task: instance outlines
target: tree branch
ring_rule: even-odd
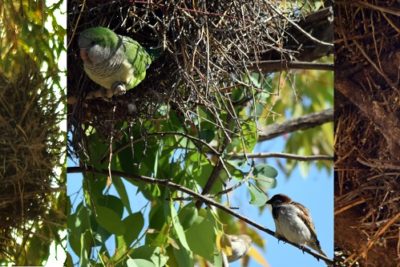
[[[204,195],[206,195],[211,191],[212,187],[220,175],[220,173],[222,170],[223,169],[227,170],[224,164],[224,160],[219,154],[218,157],[217,162],[216,164],[212,171],[212,172],[208,178],[208,179],[203,189],[201,194]],[[200,208],[203,202],[201,201],[197,201],[196,203],[196,207],[199,208]],[[222,151],[224,150],[228,143],[228,139],[226,138],[223,145],[224,149],[222,149]],[[228,174],[229,176],[229,172],[227,172]]]
[[[299,130],[303,130],[315,127],[325,123],[333,121],[333,109],[332,108],[319,112],[310,114],[296,118],[290,119],[280,124],[276,124],[268,125],[259,136],[259,141],[263,141],[272,139],[281,135]]]
[[[133,141],[131,142],[135,143],[143,141],[145,141],[145,137],[157,137],[161,136],[162,137],[171,135],[184,137],[190,140],[197,145],[198,144],[199,144],[198,149],[198,151],[202,151],[201,150],[200,146],[204,146],[208,148],[211,152],[209,152],[219,157],[221,154],[213,147],[203,140],[185,133],[179,132],[170,131],[168,132],[160,132],[148,133],[144,136],[140,138]],[[116,151],[112,151],[113,154],[117,154],[127,148],[133,143],[129,142],[114,150]],[[104,163],[107,158],[108,160],[108,156],[110,152],[109,150],[108,150],[105,156],[103,156],[100,162]]]
[[[111,171],[112,175],[143,182],[151,184],[155,184],[166,187],[178,190],[187,194],[203,202],[220,209],[231,215],[264,232],[275,237],[276,238],[290,244],[311,255],[318,259],[324,260],[328,264],[333,264],[332,260],[326,257],[315,252],[308,248],[289,241],[282,238],[277,238],[273,231],[254,222],[246,217],[239,214],[227,207],[217,202],[210,198],[195,192],[185,187],[175,183],[171,182],[166,179],[158,179],[145,176],[130,174],[118,171]],[[109,174],[108,170],[97,170],[92,167],[83,168],[79,167],[67,167],[67,173],[74,173],[89,172],[94,174],[98,174],[107,176]]]
[[[317,155],[303,156],[295,154],[283,153],[277,153],[273,152],[275,153],[262,153],[242,154],[231,154],[227,155],[232,159],[249,158],[280,158],[293,159],[301,161],[325,160],[333,160],[334,158],[333,156],[327,155]]]
[[[326,63],[318,63],[302,61],[297,61],[275,60],[264,60],[266,61],[253,62],[248,66],[248,70],[253,71],[258,71],[260,70],[264,72],[274,72],[293,69],[298,69],[317,70],[321,70],[334,71],[334,64]]]
[[[318,44],[333,48],[334,44],[330,42],[326,42],[320,39],[316,38],[312,35],[306,31],[293,20],[289,18],[282,13],[278,9],[271,6],[271,7],[277,14],[281,16],[299,31],[303,34],[309,39]]]

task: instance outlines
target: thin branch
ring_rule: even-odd
[[[253,176],[252,173],[254,166],[252,166],[250,170],[244,178],[232,186],[221,191],[215,194],[215,196],[220,196],[220,195],[228,193],[236,189],[249,180],[250,177]]]
[[[333,160],[334,158],[333,156],[329,155],[315,155],[303,156],[295,154],[283,153],[278,153],[272,152],[274,153],[262,153],[242,154],[228,154],[228,156],[232,159],[238,159],[247,157],[248,158],[281,158],[292,159],[302,161],[326,160]]]
[[[229,171],[225,165],[224,160],[219,153],[217,162],[204,187],[201,193],[203,195],[207,195],[211,190],[213,186],[217,180],[220,176],[220,172],[224,169],[227,173],[229,176]],[[224,151],[230,141],[228,138],[225,138],[220,151]],[[202,201],[198,201],[196,204],[196,208],[200,208],[202,204]]]
[[[333,43],[330,43],[322,41],[317,39],[307,32],[300,26],[292,20],[286,16],[277,9],[275,8],[271,5],[270,7],[279,15],[286,19],[286,21],[293,25],[293,26],[308,38],[314,42],[318,44],[330,47],[334,47]]]
[[[199,138],[195,137],[185,133],[179,132],[169,131],[171,132],[160,132],[150,133],[146,135],[151,136],[158,135],[162,137],[165,135],[172,135],[181,136],[189,139],[200,144],[205,146],[216,155],[220,155],[222,153],[220,153],[213,147],[203,140]]]
[[[367,2],[361,1],[355,1],[357,2],[353,2],[352,5],[360,6],[372,9],[373,10],[374,10],[386,13],[397,16],[400,16],[400,9],[392,7],[390,8],[383,7],[372,4]],[[340,1],[339,4],[341,4]]]
[[[357,158],[357,161],[364,165],[375,169],[396,170],[400,170],[400,162],[398,161],[384,161],[380,159],[370,159],[367,161],[360,158]]]
[[[325,123],[333,121],[333,109],[331,108],[323,111],[314,113],[299,117],[287,120],[280,124],[276,124],[268,125],[262,132],[259,137],[258,142],[272,139],[281,135],[285,134],[299,130],[303,130],[321,125]]]
[[[275,60],[268,60],[266,61],[252,62],[248,67],[249,70],[254,71],[262,70],[264,72],[274,72],[293,69],[321,70],[334,71],[334,64],[326,63],[320,63],[301,61],[297,61]]]
[[[126,179],[130,179],[147,183],[151,184],[155,184],[166,187],[178,190],[192,196],[193,197],[202,201],[203,202],[220,209],[231,215],[264,232],[278,239],[290,244],[307,253],[313,256],[317,259],[323,260],[328,264],[333,264],[332,260],[326,257],[315,252],[308,248],[289,241],[282,238],[277,238],[273,231],[254,222],[246,217],[241,215],[237,213],[231,209],[215,201],[210,198],[195,192],[185,187],[175,183],[171,182],[167,179],[158,179],[140,175],[130,174],[118,171],[112,171],[112,175],[123,177]],[[108,175],[108,170],[97,170],[92,167],[83,168],[79,167],[67,167],[67,173],[74,173],[89,172],[95,174]]]
[[[213,169],[211,174],[210,174],[201,194],[202,195],[206,195],[210,192],[212,187],[217,179],[220,175],[220,173],[223,168],[221,161],[224,160],[219,157],[217,163]],[[196,208],[200,208],[203,203],[203,201],[197,201],[196,204]]]
[[[140,138],[133,141],[135,143],[141,142],[146,140],[146,137],[156,137],[160,136],[163,137],[169,135],[181,136],[189,139],[195,143],[199,143],[201,145],[205,146],[210,150],[212,154],[219,156],[222,155],[216,149],[203,140],[185,133],[179,132],[175,132],[171,131],[169,132],[160,132],[148,133],[144,136]],[[130,147],[131,143],[128,142],[120,147],[115,149],[116,150],[111,153],[116,154],[117,154],[129,147]],[[107,151],[107,155],[104,156],[101,160],[102,164],[106,159],[108,158],[106,158],[109,153],[109,151]]]

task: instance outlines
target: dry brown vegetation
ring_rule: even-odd
[[[337,255],[342,254],[339,266],[399,266],[400,262],[400,93],[399,85],[400,47],[400,37],[399,1],[338,1],[335,7],[335,46],[336,50],[335,71],[335,86],[336,90],[335,103],[336,140],[335,149],[336,158],[335,165],[336,172],[335,187],[335,243]]]

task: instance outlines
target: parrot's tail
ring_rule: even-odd
[[[152,62],[157,59],[163,54],[164,50],[162,46],[157,46],[159,47],[151,47],[146,49],[147,53],[150,55]]]

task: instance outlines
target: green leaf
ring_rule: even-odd
[[[199,138],[203,140],[208,143],[212,141],[214,139],[215,135],[215,130],[207,129],[200,131],[199,134]]]
[[[122,223],[121,218],[115,211],[107,207],[102,206],[97,204],[96,209],[96,219],[98,223],[108,231],[117,235],[121,235],[125,233],[125,225]]]
[[[130,215],[123,220],[123,222],[125,229],[127,229],[124,235],[124,239],[126,243],[128,246],[136,239],[143,228],[144,224],[144,220],[143,215],[141,212],[137,212]]]
[[[265,205],[266,201],[268,200],[266,195],[263,190],[262,190],[257,186],[249,182],[248,187],[251,197],[250,204],[257,206],[261,206]]]
[[[130,215],[132,212],[130,204],[129,197],[127,193],[126,188],[121,177],[117,176],[113,176],[112,181],[113,184],[117,191],[124,206],[127,210]]]
[[[258,134],[256,122],[252,119],[247,119],[242,121],[240,125],[241,127],[241,136],[239,137],[233,138],[232,140],[227,147],[226,151],[229,153],[236,153],[251,152],[254,148],[258,140]],[[237,122],[232,120],[231,124],[233,124],[232,127],[236,127]],[[247,117],[247,115],[240,114],[241,117]],[[247,114],[244,110],[244,114]]]
[[[147,260],[141,259],[128,259],[127,262],[126,261],[128,267],[156,267],[156,265],[152,262]]]
[[[253,172],[253,173],[255,176],[259,176],[261,175],[265,177],[274,178],[276,178],[278,174],[277,170],[273,167],[271,165],[265,164],[258,164],[255,168]]]
[[[97,132],[96,132],[88,136],[88,142],[89,146],[88,150],[91,164],[93,165],[95,169],[100,169],[107,168],[108,164],[108,159],[104,161],[101,160],[103,160],[105,155],[107,155],[106,152],[108,151],[109,145],[103,142],[102,139]]]
[[[136,259],[149,259],[153,262],[156,267],[164,267],[166,264],[168,260],[168,256],[162,254],[162,251],[160,247],[157,247],[146,245],[134,249],[134,250],[129,256]]]
[[[112,210],[121,218],[123,214],[124,208],[124,206],[120,198],[117,197],[112,195],[107,195],[105,196],[103,195],[96,200],[96,206],[99,205],[105,207],[106,207]]]
[[[245,94],[244,93],[245,91],[243,87],[237,87],[232,90],[232,92],[231,97],[233,102],[237,102],[244,98]]]
[[[163,144],[162,140],[159,140],[159,149],[156,150],[154,163],[153,168],[153,173],[154,177],[157,177],[158,175],[158,165],[159,167],[158,161],[162,150]]]
[[[265,192],[272,188],[275,188],[277,183],[276,178],[278,174],[277,170],[273,167],[269,165],[265,164],[258,164],[253,171],[254,179],[258,188],[262,191]]]
[[[181,224],[184,229],[187,229],[191,227],[197,218],[198,214],[198,210],[195,206],[195,203],[194,202],[188,204],[182,208],[180,209],[179,214],[178,216]]]
[[[85,267],[85,266],[89,266],[89,262],[90,252],[92,247],[91,236],[90,230],[86,230],[81,236],[81,241],[80,260],[80,266]]]
[[[84,176],[83,183],[84,195],[86,203],[92,203],[93,201],[101,196],[106,184],[107,177],[105,175],[101,175],[90,173],[85,173]]]
[[[88,229],[90,229],[90,212],[87,207],[84,206],[81,202],[77,207],[76,211],[74,214],[70,214],[68,217],[67,221],[68,231],[70,232],[69,239],[69,243],[75,254],[79,255],[79,254],[81,250],[81,234],[87,230]]]
[[[174,246],[173,251],[173,253],[178,266],[194,266],[193,255],[190,250],[180,249],[176,249]]]
[[[136,151],[139,149],[143,149],[142,146],[143,145],[141,142],[137,144],[135,144],[135,146],[133,154],[130,146],[129,146],[118,153],[117,157],[123,172],[130,174],[139,172],[138,167],[139,167],[138,163],[133,157],[133,155],[136,159]],[[131,182],[133,181],[129,180],[127,181]],[[131,142],[129,141],[127,140],[127,142]],[[138,153],[140,153],[139,150]]]
[[[171,218],[174,229],[177,236],[179,240],[182,245],[186,250],[190,251],[189,245],[188,245],[183,227],[182,226],[180,223],[177,213],[173,204],[173,201],[171,201],[170,209],[171,213]]]
[[[214,256],[214,260],[213,262],[214,266],[223,266],[223,261],[222,254],[220,253],[216,253]]]
[[[216,236],[214,229],[215,227],[215,222],[210,212],[208,212],[203,216],[199,215],[196,220],[194,224],[186,232],[186,237],[190,248],[191,248],[192,252],[210,261],[213,261],[214,255],[214,251]]]

